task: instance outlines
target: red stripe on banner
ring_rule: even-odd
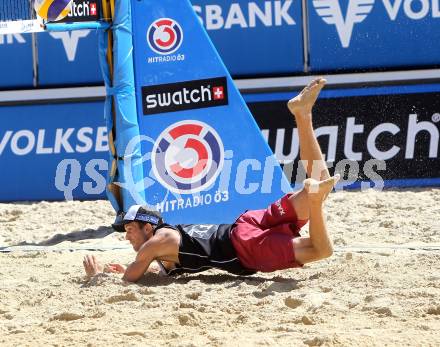
[[[161,20],[157,22],[156,21],[156,26],[158,27],[166,25],[167,26],[172,26],[173,22],[173,21],[165,19]]]
[[[200,134],[202,130],[202,126],[194,124],[184,124],[173,129],[169,132],[173,139],[175,139],[181,136],[189,134],[197,135],[201,135]]]

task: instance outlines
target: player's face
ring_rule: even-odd
[[[132,222],[130,223],[125,225],[126,237],[126,238],[131,244],[134,250],[137,252],[146,241],[148,240],[146,231],[142,229],[138,223],[136,222]],[[144,228],[148,227],[148,223]]]

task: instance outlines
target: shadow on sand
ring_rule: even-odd
[[[15,245],[0,247],[0,249],[6,249],[19,246],[53,246],[66,241],[70,241],[72,242],[84,240],[105,238],[107,236],[115,232],[111,227],[102,226],[96,229],[89,229],[78,231],[71,232],[66,234],[57,234],[50,238],[46,240],[37,243],[33,242],[21,242]]]
[[[248,276],[238,276],[230,274],[193,274],[175,278],[171,277],[164,277],[151,273],[145,274],[143,278],[137,282],[137,285],[149,287],[157,287],[169,285],[173,283],[183,284],[187,284],[192,281],[199,281],[205,284],[223,284],[225,288],[237,287],[244,282],[248,285],[257,287],[255,291],[252,293],[255,297],[260,299],[274,294],[275,292],[280,293],[289,292],[298,288],[299,288],[299,283],[304,280],[298,280],[290,278],[285,278],[280,276],[276,276],[268,278],[256,275]],[[257,288],[262,284],[269,283],[273,282],[265,288],[261,289]]]

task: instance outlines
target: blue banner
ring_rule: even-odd
[[[31,88],[33,85],[33,65],[32,42],[32,36],[28,34],[10,34],[6,35],[0,35],[0,89],[25,88]]]
[[[38,75],[39,86],[64,85],[99,84],[103,81],[99,65],[98,50],[98,41],[97,32],[92,30],[80,30],[78,31],[42,33],[38,34]]]
[[[162,0],[159,5],[156,0],[132,2],[136,97],[140,137],[129,144],[125,154],[117,153],[124,158],[126,170],[125,183],[130,178],[129,169],[143,164],[144,182],[131,182],[132,194],[136,195],[138,191],[145,191],[146,202],[161,211],[169,222],[220,223],[232,222],[246,209],[263,208],[291,189],[289,184],[219,56],[188,1]],[[140,140],[142,148],[142,160],[131,160],[131,153],[136,144]],[[134,196],[135,200],[142,202],[142,198]]]
[[[312,71],[332,71],[345,69],[374,68],[411,67],[434,65],[438,65],[440,58],[440,31],[438,27],[440,23],[440,4],[438,0],[432,1],[425,0],[421,1],[359,0],[342,1],[338,0],[328,1],[315,0],[308,1],[310,48],[310,61]]]
[[[427,84],[355,88],[351,89],[330,89],[322,91],[313,112],[314,128],[323,153],[328,163],[330,173],[340,173],[341,177],[337,189],[361,189],[406,186],[439,186],[440,179],[440,84]],[[266,94],[262,93],[245,95],[254,116],[279,161],[291,169],[285,171],[291,172],[290,179],[292,184],[300,185],[305,178],[305,173],[300,162],[298,133],[286,107],[286,103],[291,97],[291,93],[282,92]]]
[[[302,72],[304,68],[303,49],[302,11],[300,0],[290,1],[261,1],[239,0],[232,2],[228,0],[192,0],[193,7],[208,33],[229,71],[233,75],[245,75],[282,74]]]
[[[43,200],[86,199],[96,199],[105,197],[106,181],[105,177],[108,169],[108,137],[103,117],[103,102],[79,103],[52,105],[24,106],[0,106],[0,117],[2,124],[0,131],[0,179],[2,183],[0,187],[0,201]]]
[[[218,0],[214,3],[207,0],[193,0],[193,7],[206,29],[231,74],[236,75],[271,75],[303,72],[304,66],[303,49],[302,13],[300,1],[269,1],[261,2],[245,0],[241,0],[231,3],[225,0]],[[38,48],[39,86],[95,84],[102,83],[98,60],[97,33],[91,30],[68,32],[46,33],[38,33]],[[28,57],[32,62],[32,53]],[[84,11],[85,15],[90,12]]]
[[[324,90],[314,111],[314,121],[325,157],[335,164],[329,169],[338,171],[350,164],[360,170],[358,174],[344,176],[341,182],[343,189],[370,185],[359,181],[362,177],[383,180],[383,187],[395,187],[440,186],[439,138],[440,130],[440,85],[406,85],[408,86]],[[104,103],[100,101],[51,105],[15,106],[0,106],[0,117],[2,124],[0,131],[0,201],[16,201],[82,199],[104,199],[106,178],[108,167],[108,147],[107,132],[103,116]],[[302,176],[296,173],[299,156],[295,126],[285,106],[291,92],[263,94],[249,94],[245,97],[266,139],[276,154],[277,159],[285,165],[290,165],[295,162],[294,169],[287,170],[292,183],[301,183]],[[255,189],[255,183],[264,186],[264,179],[250,175],[254,169],[258,169],[258,161],[248,161],[240,166],[244,168],[248,164],[248,175],[237,175],[238,167],[234,162],[236,152],[228,151],[225,155],[223,169],[216,185],[225,184],[228,172],[232,172],[229,185],[233,189]],[[248,137],[249,127],[240,122],[226,118],[225,123],[230,123],[230,127],[209,126],[217,132],[209,139],[211,144],[215,144],[215,140],[221,140],[225,148],[235,143],[245,143],[247,148],[254,146],[253,139]],[[171,209],[197,210],[189,207],[187,198],[178,201],[171,192],[166,203],[158,205],[171,214]],[[208,206],[226,197],[215,192],[214,196],[203,193],[191,197],[191,204],[199,206],[208,202]],[[160,192],[157,188],[157,181],[152,171],[141,184],[153,187],[146,190],[149,200]],[[203,120],[194,122],[193,127],[164,129],[162,138],[177,131],[192,131],[200,129],[200,122],[209,123]],[[159,137],[149,138],[148,121],[143,129],[144,149],[159,142]],[[165,124],[172,123],[176,117],[171,113],[148,115],[145,119],[161,118]],[[383,159],[386,163],[386,170],[379,166],[366,170],[366,162],[372,159]],[[219,131],[238,128],[240,136],[234,137]],[[157,122],[152,121],[152,129],[158,128]],[[355,108],[359,110],[355,114],[351,111]],[[196,144],[194,151],[201,150]]]

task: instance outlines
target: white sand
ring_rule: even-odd
[[[18,252],[0,255],[0,346],[132,345],[147,346],[355,346],[440,346],[440,189],[425,189],[416,191],[356,192],[332,194],[328,204],[328,223],[338,249],[332,259],[309,265],[303,269],[256,275],[245,279],[215,271],[173,279],[164,279],[152,274],[137,284],[123,284],[118,275],[102,274],[87,282],[83,276],[82,259],[85,254],[92,253],[103,261],[127,263],[135,257],[132,249],[101,252]],[[0,205],[0,246],[47,240],[57,234],[70,234],[72,239],[97,235],[102,238],[92,240],[63,241],[53,247],[128,245],[121,234],[112,233],[107,227],[113,220],[114,214],[108,202],[93,202],[10,204]]]

